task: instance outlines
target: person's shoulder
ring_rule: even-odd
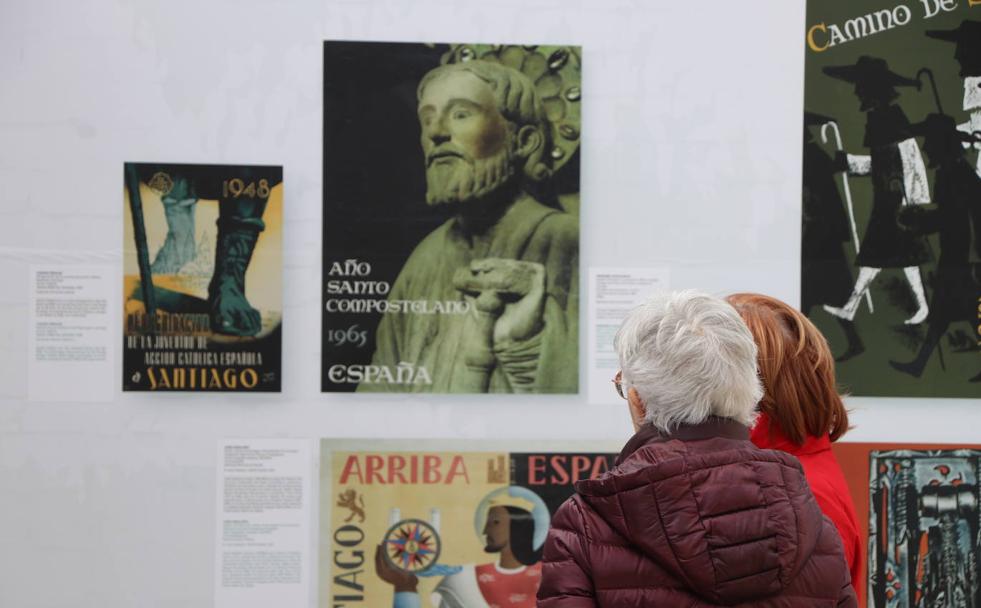
[[[836,568],[830,574],[838,574],[842,579],[850,581],[850,576],[847,570],[848,565],[843,560],[842,565],[841,572],[838,572],[838,562],[833,558],[843,558],[845,553],[844,546],[844,540],[838,528],[832,520],[828,517],[823,517],[822,525],[819,531],[817,542],[811,555],[811,559],[818,564],[830,557],[835,562]]]
[[[790,468],[798,472],[803,479],[805,474],[805,470],[801,460],[795,455],[783,450],[764,447],[759,447],[747,440],[746,442],[740,441],[737,449],[741,454],[743,459],[747,461],[760,461],[775,462]]]
[[[858,521],[846,479],[836,459],[832,456],[821,454],[821,458],[802,459],[806,479],[811,490],[823,513],[829,517],[845,538],[846,531],[852,536],[858,536]]]
[[[538,233],[548,234],[553,238],[569,239],[578,241],[579,229],[579,222],[578,217],[562,210],[552,210],[552,212],[547,214],[542,220]]]
[[[574,494],[564,501],[555,512],[551,520],[551,528],[559,530],[563,530],[580,534],[584,534],[586,530],[587,511],[591,509],[582,499],[578,494]]]
[[[832,451],[828,450],[813,454],[800,456],[800,460],[805,476],[815,495],[820,493],[839,502],[850,502],[849,487],[843,471]]]
[[[535,234],[553,234],[557,235],[574,234],[578,239],[579,221],[578,216],[556,206],[546,204],[530,195],[519,198],[510,213],[515,218],[520,218],[523,223],[536,225]]]
[[[530,237],[530,248],[546,251],[550,251],[552,255],[558,255],[563,258],[576,253],[579,246],[579,226],[578,217],[559,210],[550,210],[551,212],[544,216],[534,229]]]

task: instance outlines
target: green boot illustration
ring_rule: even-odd
[[[248,301],[245,295],[245,275],[260,234],[265,228],[262,216],[268,199],[240,199],[234,201],[222,200],[220,204],[214,273],[208,288],[212,332],[237,336],[254,336],[261,330],[261,315]]]

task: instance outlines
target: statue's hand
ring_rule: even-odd
[[[384,547],[380,544],[376,546],[375,557],[375,569],[377,576],[387,583],[393,586],[396,592],[417,592],[418,579],[417,576],[394,567],[386,560],[383,554]]]
[[[486,258],[472,261],[469,268],[459,272],[456,281],[457,288],[475,298],[475,303],[479,311],[489,313],[496,317],[493,330],[493,342],[495,346],[503,346],[510,342],[520,342],[537,334],[542,329],[545,291],[545,267],[540,263],[498,258]]]
[[[520,342],[532,337],[541,331],[543,325],[545,286],[545,269],[542,264],[530,262],[518,262],[526,265],[529,275],[527,279],[529,290],[512,301],[505,298],[504,311],[495,326],[494,337],[494,345],[504,345],[510,342]]]

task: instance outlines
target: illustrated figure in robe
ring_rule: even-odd
[[[915,138],[910,131],[910,123],[901,108],[895,102],[899,96],[896,86],[917,86],[918,82],[891,72],[885,60],[862,55],[854,65],[824,67],[824,74],[854,84],[854,91],[860,102],[860,109],[868,115],[863,145],[871,151],[869,155],[840,154],[837,160],[839,167],[854,175],[870,176],[872,184],[873,205],[856,262],[859,267],[859,274],[848,301],[841,307],[825,305],[824,309],[832,315],[849,320],[853,320],[865,292],[883,268],[902,268],[918,308],[904,323],[916,324],[927,320],[929,310],[919,265],[932,259],[928,244],[924,238],[901,226],[898,220],[899,210],[905,205],[930,203],[925,167]]]
[[[845,251],[846,244],[851,241],[849,219],[835,180],[836,171],[832,157],[822,149],[811,133],[811,128],[828,124],[833,119],[806,111],[804,123],[802,233],[802,282],[801,311],[808,316],[815,306],[828,305],[840,306],[847,301],[852,290],[853,276]],[[837,357],[838,362],[847,360],[863,352],[864,346],[852,320],[837,317],[847,340],[846,351]]]
[[[958,124],[958,129],[968,134],[981,130],[981,21],[965,20],[954,30],[928,30],[926,36],[956,44],[954,56],[960,66],[959,74],[963,79],[964,91],[962,109],[969,114],[966,121]],[[981,176],[981,153],[975,152],[974,168]],[[981,144],[965,142],[964,148],[972,148],[976,151],[981,150]]]
[[[939,232],[940,251],[931,306],[931,315],[926,337],[913,361],[905,363],[889,361],[893,368],[916,377],[920,376],[951,322],[963,321],[975,325],[978,314],[979,281],[981,271],[981,179],[968,162],[961,143],[981,143],[981,132],[971,136],[957,129],[953,118],[940,114],[931,114],[923,122],[913,126],[914,132],[925,136],[924,148],[932,167],[936,168],[934,192],[935,205],[907,208],[900,220],[922,233]],[[981,373],[971,380],[981,380]]]

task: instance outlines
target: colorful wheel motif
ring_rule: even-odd
[[[384,539],[385,550],[384,554],[387,561],[393,566],[401,570],[412,573],[419,573],[425,571],[436,563],[441,551],[441,540],[438,533],[432,525],[427,522],[417,519],[407,519],[399,522],[390,528],[386,533]]]

